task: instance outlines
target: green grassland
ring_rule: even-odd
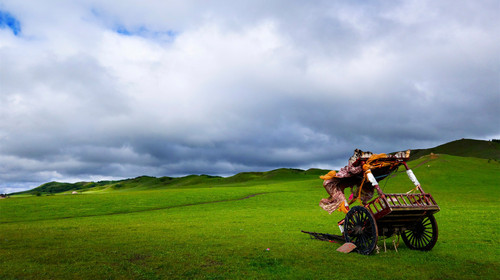
[[[366,256],[353,253],[345,254],[335,251],[341,244],[312,240],[300,230],[339,234],[336,222],[344,217],[339,211],[330,215],[318,206],[319,200],[328,196],[318,176],[325,171],[283,169],[260,173],[245,173],[227,178],[204,176],[189,176],[182,179],[142,177],[130,181],[102,183],[79,189],[80,194],[71,196],[69,188],[63,194],[19,197],[0,200],[0,279],[333,279],[337,278],[398,279],[498,279],[500,263],[498,234],[500,221],[498,207],[500,200],[499,180],[500,165],[496,160],[441,155],[436,158],[425,156],[409,163],[425,190],[433,195],[442,210],[436,214],[439,230],[439,240],[432,251],[424,252],[409,250],[402,241],[396,253],[391,243],[395,238],[387,240],[388,251]],[[385,192],[405,192],[413,187],[404,172],[380,182]],[[379,240],[379,247],[383,248],[383,241]]]

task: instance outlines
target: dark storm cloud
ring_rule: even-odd
[[[23,31],[15,34],[10,27],[0,29],[0,192],[29,188],[51,180],[65,181],[115,179],[142,175],[169,176],[196,174],[230,175],[243,171],[259,171],[282,167],[312,168],[337,168],[343,166],[355,148],[380,152],[429,147],[464,137],[486,139],[500,137],[499,49],[499,4],[495,1],[468,2],[444,1],[272,1],[184,1],[173,4],[162,1],[122,1],[118,4],[99,1],[83,1],[78,4],[41,2],[23,5],[15,1],[0,1],[0,12],[14,16]]]

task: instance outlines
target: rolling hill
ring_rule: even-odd
[[[295,169],[282,168],[265,172],[242,172],[230,177],[225,177],[206,175],[190,175],[182,177],[161,177],[141,176],[136,178],[113,181],[83,182],[72,183],[50,182],[30,190],[11,194],[12,195],[39,195],[75,192],[100,192],[115,191],[138,190],[167,188],[171,189],[180,188],[195,188],[201,185],[218,186],[229,186],[244,183],[252,185],[262,184],[267,181],[280,180],[285,181],[315,178],[329,171],[318,169],[311,169],[307,170]]]
[[[111,181],[85,182],[70,183],[50,182],[30,190],[11,194],[12,195],[35,195],[80,192],[100,192],[155,189],[167,188],[171,189],[178,188],[193,188],[201,185],[220,186],[230,186],[243,183],[253,185],[261,184],[271,180],[281,180],[285,181],[316,178],[330,170],[312,169],[307,170],[283,168],[265,172],[243,172],[230,177],[225,177],[205,175],[191,175],[183,177],[158,177],[142,176],[130,179]],[[493,141],[489,141],[468,139],[461,139],[444,144],[433,148],[412,150],[410,160],[415,160],[431,153],[438,154],[446,154],[456,156],[488,159],[500,161],[500,144],[497,140]]]
[[[474,157],[478,158],[500,160],[500,142],[497,140],[490,141],[469,139],[462,139],[443,144],[433,148],[423,149],[417,149],[411,150],[410,161],[432,153],[437,154],[445,154],[457,156],[468,157]]]

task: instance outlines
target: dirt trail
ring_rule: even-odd
[[[438,159],[441,157],[437,154],[431,153],[429,156],[429,158],[420,163],[414,167],[412,168],[414,169],[423,165],[427,163],[432,160],[437,159]]]

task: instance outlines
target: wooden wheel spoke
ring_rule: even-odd
[[[425,247],[424,239],[422,238],[419,239],[420,243],[419,241],[420,245],[420,249],[421,248]]]
[[[360,222],[363,223],[367,221],[367,217],[365,213],[363,212],[358,212],[359,214]]]
[[[366,243],[367,248],[373,240],[373,237],[368,235],[364,236]]]
[[[420,248],[420,239],[416,238],[415,237],[414,243],[413,243],[416,249],[417,247],[417,249]]]
[[[359,212],[356,212],[353,216],[353,218],[355,222],[356,225],[359,225],[361,222],[361,217],[359,216]]]
[[[423,246],[427,245],[431,240],[431,238],[426,237],[422,237]]]
[[[426,244],[424,239],[422,238],[420,238],[420,248],[424,248]]]
[[[414,238],[414,235],[412,231],[407,231],[407,233],[406,237],[411,240],[415,239]]]
[[[363,235],[360,235],[358,241],[359,241],[358,244],[356,244],[360,249],[364,249],[362,248],[365,247],[365,239]]]
[[[429,243],[430,242],[432,241],[432,235],[424,235],[425,240]]]
[[[366,236],[363,236],[361,239],[361,246],[360,246],[363,251],[364,251],[370,248],[370,243],[368,239],[367,240]]]
[[[360,213],[360,221],[365,222],[367,222],[368,218],[369,217],[365,214],[367,213],[361,212]]]
[[[432,232],[430,231],[424,231],[422,234],[423,238],[424,236],[430,239],[432,238]]]
[[[409,240],[410,240],[411,244],[415,244],[416,243],[416,239],[414,235],[412,235]]]
[[[416,245],[418,241],[418,238],[415,236],[413,236],[412,240],[414,241],[412,243]]]

